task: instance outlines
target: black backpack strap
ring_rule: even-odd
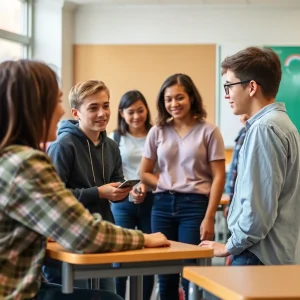
[[[114,133],[113,138],[116,143],[117,143],[118,147],[119,147],[121,136],[119,132],[120,131],[115,130]]]

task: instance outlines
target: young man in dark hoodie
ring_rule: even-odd
[[[103,219],[114,223],[113,215],[110,208],[109,201],[118,201],[123,199],[128,196],[131,188],[117,188],[124,179],[123,174],[121,157],[117,144],[106,136],[106,127],[110,119],[109,90],[103,82],[94,80],[90,80],[85,82],[81,82],[75,85],[71,90],[69,94],[69,100],[73,116],[76,120],[66,120],[61,122],[58,131],[58,136],[56,141],[50,144],[47,152],[52,159],[55,166],[62,180],[80,202],[92,213],[100,213]],[[44,266],[43,269],[45,278],[51,282],[60,283],[60,271]],[[114,278],[100,279],[100,288],[106,290],[115,291]],[[78,285],[82,287],[82,281]]]

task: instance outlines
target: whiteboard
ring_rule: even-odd
[[[217,106],[219,110],[219,127],[223,137],[225,145],[225,148],[233,148],[235,143],[234,141],[238,134],[238,133],[242,126],[239,119],[239,116],[234,115],[230,106],[228,102],[225,98],[225,93],[223,85],[225,83],[225,79],[221,75],[221,69],[219,66],[218,80],[218,84],[219,88],[218,93]],[[249,45],[245,44],[230,43],[226,44],[222,44],[219,48],[219,54],[218,65],[220,66],[222,61],[228,56],[232,55],[241,50],[249,46]]]

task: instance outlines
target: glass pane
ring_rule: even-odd
[[[2,62],[6,60],[14,60],[18,59],[23,58],[24,49],[25,47],[21,44],[15,43],[7,40],[1,39],[0,40],[0,62]]]
[[[27,35],[27,28],[26,24],[27,18],[26,11],[27,13],[26,6],[26,2],[23,0],[0,0],[0,29],[1,29],[9,31],[19,34]]]

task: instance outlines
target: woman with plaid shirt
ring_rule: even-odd
[[[107,221],[103,221],[99,214],[91,215],[64,185],[59,178],[49,158],[40,148],[40,143],[44,144],[55,139],[57,124],[64,112],[61,103],[62,94],[59,89],[55,73],[45,64],[28,60],[2,62],[0,66],[0,110],[1,114],[0,123],[0,299],[23,299],[54,300],[87,299],[100,300],[117,300],[121,298],[117,295],[107,291],[75,290],[73,294],[67,295],[61,294],[59,287],[41,285],[41,267],[45,257],[47,236],[56,241],[68,250],[86,253],[117,251],[169,245],[168,241],[162,233],[148,235],[136,230],[130,230],[115,226]]]

